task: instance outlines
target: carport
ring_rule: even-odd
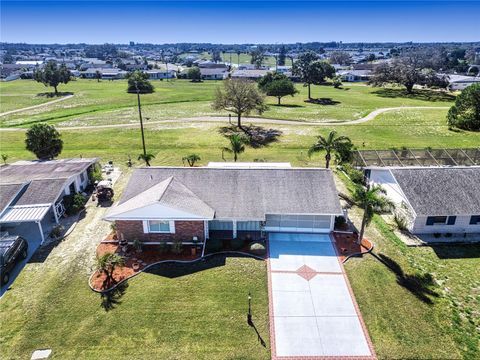
[[[9,223],[15,226],[31,223],[38,228],[41,239],[41,244],[43,244],[45,237],[42,222],[47,214],[51,208],[51,204],[39,204],[37,205],[17,205],[8,207],[2,215],[0,219],[0,226],[8,228]]]

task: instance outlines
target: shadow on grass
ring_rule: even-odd
[[[305,100],[306,103],[308,103],[320,105],[337,105],[341,103],[341,102],[334,100],[330,98],[316,98],[318,99],[313,99]]]
[[[457,259],[476,258],[480,258],[480,244],[447,244],[445,245],[432,245],[430,246],[436,254],[440,259]]]
[[[431,274],[427,273],[421,274],[405,274],[398,263],[389,257],[381,253],[377,255],[372,252],[371,254],[380,262],[396,275],[398,284],[406,289],[423,302],[430,305],[433,304],[433,299],[440,295],[434,290],[435,284],[434,280]]]
[[[304,106],[296,104],[272,104],[274,105],[270,105],[268,106],[272,106],[280,108],[303,108]]]
[[[258,342],[264,347],[266,347],[266,343],[262,337],[261,336],[253,321],[252,320],[249,324],[254,330],[256,333]]]
[[[282,131],[275,129],[270,128],[268,129],[263,127],[250,124],[251,125],[243,125],[241,129],[234,125],[219,128],[219,133],[224,136],[228,137],[234,134],[242,133],[246,135],[248,139],[248,145],[254,148],[258,148],[266,146],[274,142],[278,141],[278,138],[282,135]]]
[[[381,97],[388,98],[406,98],[426,101],[433,102],[447,102],[455,100],[455,96],[444,91],[424,90],[417,89],[412,91],[412,93],[408,93],[406,90],[402,89],[383,88],[377,90],[372,93]]]
[[[42,93],[39,93],[35,96],[51,98],[68,96],[69,95],[73,95],[73,92],[58,92],[57,94],[54,92],[46,92]]]
[[[127,282],[123,282],[115,288],[107,292],[101,294],[101,307],[107,312],[114,309],[117,306],[121,304],[121,299],[125,293],[128,287],[128,283]]]

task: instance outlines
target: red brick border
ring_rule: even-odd
[[[377,358],[370,338],[358,305],[354,296],[353,291],[346,275],[344,267],[339,255],[335,240],[331,233],[329,234],[333,247],[335,250],[337,260],[339,263],[342,271],[339,273],[320,273],[323,274],[333,274],[337,275],[342,274],[346,283],[350,295],[358,318],[360,322],[371,356],[277,356],[276,351],[275,331],[274,322],[273,299],[271,273],[296,273],[296,271],[272,271],[270,263],[270,254],[269,237],[267,236],[266,246],[267,248],[267,264],[269,307],[269,325],[270,335],[271,357],[272,360],[373,360]]]

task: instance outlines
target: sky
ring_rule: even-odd
[[[21,42],[42,44],[57,43],[88,43],[92,44],[140,42],[157,44],[183,42],[204,42],[230,44],[241,43],[286,43],[319,41],[368,42],[427,42],[480,41],[480,1],[350,1],[219,1],[215,2],[199,1],[52,1],[14,1],[0,0],[0,42]]]

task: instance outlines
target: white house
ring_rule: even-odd
[[[463,90],[469,86],[475,84],[480,84],[480,76],[477,75],[476,77],[471,76],[455,75],[448,75],[449,83],[448,88],[451,90]]]
[[[388,197],[396,204],[396,213],[407,221],[409,231],[414,234],[455,234],[480,233],[480,166],[458,167],[371,167],[364,170],[371,183],[381,185],[386,192]]]

